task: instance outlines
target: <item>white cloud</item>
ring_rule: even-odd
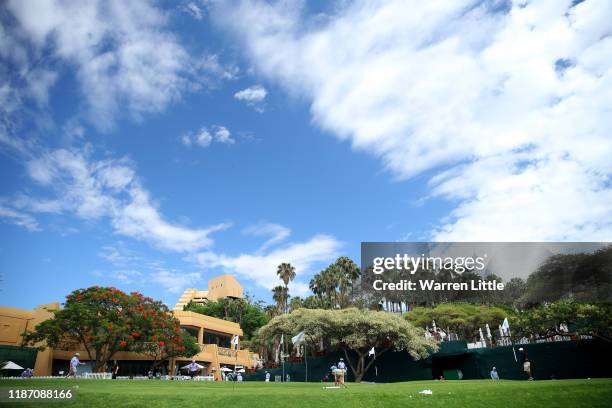
[[[272,223],[260,223],[249,226],[241,231],[245,234],[261,237],[262,236],[270,236],[270,238],[262,244],[258,250],[258,252],[264,251],[271,246],[280,243],[290,236],[291,230],[284,226]]]
[[[200,281],[201,277],[201,274],[197,272],[189,273],[179,273],[166,270],[162,270],[155,273],[151,276],[152,281],[159,284],[171,293],[180,293],[184,288],[192,286]]]
[[[68,2],[56,0],[34,0],[26,3],[18,0],[8,0],[5,8],[17,20],[16,28],[10,28],[11,41],[6,46],[0,41],[0,53],[11,55],[17,66],[25,72],[29,71],[29,65],[46,64],[46,60],[57,60],[67,63],[74,68],[89,112],[89,119],[101,129],[111,129],[117,118],[126,114],[137,121],[145,114],[161,112],[171,103],[180,99],[183,93],[199,89],[215,78],[224,79],[226,74],[214,55],[198,58],[191,57],[180,41],[169,31],[166,14],[155,7],[153,2],[146,0],[123,1],[117,0],[106,1]],[[56,73],[43,69],[36,69],[27,78],[29,94],[42,103],[46,103],[48,89],[56,80]],[[43,59],[40,54],[51,51],[51,58]]]
[[[116,280],[123,284],[131,284],[142,280],[143,275],[140,271],[127,269],[125,270],[116,270],[111,273],[111,278]]]
[[[204,17],[205,13],[203,9],[194,2],[189,2],[188,4],[184,5],[183,10],[189,14],[194,18],[197,20],[202,20]]]
[[[213,240],[208,236],[214,232],[227,228],[228,224],[220,224],[205,228],[192,228],[167,221],[162,215],[148,192],[140,183],[130,162],[125,159],[92,160],[88,151],[78,150],[57,149],[48,152],[27,163],[28,176],[57,195],[51,200],[30,197],[22,193],[14,203],[33,212],[70,212],[83,219],[98,219],[104,217],[109,219],[116,233],[151,243],[160,248],[181,252],[195,251],[210,246]]]
[[[236,140],[231,137],[231,132],[224,126],[216,125],[210,128],[202,127],[195,132],[190,132],[183,135],[179,138],[182,144],[187,147],[194,145],[204,148],[208,147],[214,141],[224,144],[234,144]]]
[[[394,177],[402,180],[433,169],[437,174],[430,180],[431,197],[444,197],[457,205],[431,234],[432,239],[457,240],[610,240],[612,228],[612,191],[610,187],[612,139],[612,118],[607,109],[612,103],[612,38],[610,34],[612,3],[605,0],[587,0],[574,6],[572,0],[542,0],[508,3],[462,0],[450,2],[416,2],[407,7],[404,1],[362,1],[354,3],[339,2],[333,14],[310,20],[302,14],[302,3],[243,1],[236,6],[219,3],[213,11],[217,20],[239,35],[257,70],[295,95],[309,99],[315,124],[377,157]]]
[[[250,279],[262,287],[270,289],[280,283],[276,273],[278,265],[284,262],[290,262],[296,269],[296,279],[290,287],[295,289],[292,293],[296,295],[302,295],[307,292],[307,284],[302,281],[313,272],[313,267],[323,262],[330,262],[337,257],[342,244],[333,237],[328,235],[316,235],[307,241],[299,243],[291,243],[266,252],[258,251],[252,254],[242,254],[235,256],[214,253],[210,251],[197,254],[196,259],[203,268],[214,268],[219,267],[230,273]]]
[[[215,136],[215,140],[219,142],[219,143],[228,144],[234,144],[235,140],[231,137],[231,133],[230,132],[226,127],[222,126],[216,126],[214,136]]]
[[[256,103],[264,101],[267,95],[267,91],[262,85],[256,85],[237,92],[234,94],[234,98],[238,100],[244,101],[248,103]]]
[[[5,222],[17,225],[25,228],[30,231],[39,231],[40,229],[37,222],[31,215],[17,211],[17,210],[0,205],[0,219]]]
[[[234,94],[234,98],[238,100],[246,102],[247,105],[253,108],[258,112],[263,113],[265,106],[264,102],[267,95],[267,91],[262,85],[256,85],[237,92]]]

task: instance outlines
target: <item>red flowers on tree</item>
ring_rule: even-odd
[[[24,335],[24,343],[33,344],[43,341],[47,346],[54,347],[65,341],[77,341],[87,353],[95,371],[103,371],[106,365],[117,351],[137,351],[151,355],[154,359],[154,365],[164,359],[179,355],[189,357],[200,351],[192,337],[182,331],[178,321],[163,303],[135,292],[127,294],[117,289],[94,286],[89,288],[76,290],[67,296],[63,309],[54,311],[54,317],[37,325],[33,332],[29,332]],[[179,332],[178,340],[172,336]],[[179,350],[178,344],[187,346]]]

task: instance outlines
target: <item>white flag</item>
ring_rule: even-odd
[[[237,346],[239,342],[239,337],[238,335],[234,335],[231,341],[231,344]]]
[[[501,326],[504,331],[506,334],[509,333],[509,329],[510,329],[509,323],[507,318],[505,318]]]
[[[291,338],[292,343],[295,344],[299,344],[303,342],[305,338],[305,334],[304,331],[302,331],[295,336]]]
[[[368,355],[369,356],[373,356],[371,355],[375,356],[375,348],[373,347],[369,350]]]

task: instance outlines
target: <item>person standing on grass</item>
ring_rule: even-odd
[[[528,376],[528,380],[533,380],[530,360],[529,360],[527,352],[522,347],[518,350],[522,353],[523,359],[523,370]]]
[[[493,380],[499,380],[499,376],[497,371],[496,368],[497,367],[493,367],[490,373],[490,378]]]
[[[339,375],[338,381],[340,386],[342,386],[346,387],[345,380],[346,366],[342,357],[340,360],[337,367],[338,367]]]
[[[192,380],[196,375],[198,375],[201,368],[201,367],[198,363],[197,364],[195,359],[193,359],[191,363],[187,366],[189,374]]]
[[[267,370],[265,373],[265,382],[270,382],[270,374]]]
[[[72,377],[76,379],[77,371],[77,366],[80,365],[84,365],[84,363],[81,363],[79,359],[80,354],[77,351],[73,356],[70,361],[70,365],[68,374],[67,374],[66,378]]]
[[[119,366],[116,360],[115,359],[112,369],[112,379],[116,379],[118,374]]]

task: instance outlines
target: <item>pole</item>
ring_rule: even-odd
[[[236,340],[236,344],[234,344],[235,358],[234,372],[233,379],[233,390],[235,390],[236,376],[236,369],[238,357],[238,341],[240,340]]]
[[[306,370],[305,377],[305,382],[308,382],[308,371],[307,358],[306,343],[304,340],[304,352],[305,370]]]

